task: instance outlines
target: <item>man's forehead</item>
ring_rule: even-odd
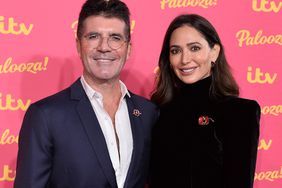
[[[85,32],[96,31],[94,32],[116,33],[125,34],[125,22],[120,19],[115,17],[111,17],[97,16],[91,16],[84,20],[84,28]]]
[[[93,25],[102,26],[110,26],[115,27],[120,26],[121,28],[125,27],[125,23],[122,19],[115,17],[107,17],[99,15],[94,15],[96,16],[90,16],[85,19],[84,22],[85,23]]]

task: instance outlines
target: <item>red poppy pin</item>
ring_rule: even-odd
[[[207,125],[211,122],[209,121],[213,122],[215,121],[211,118],[207,116],[200,116],[198,120],[198,124],[201,125]]]
[[[133,111],[133,115],[137,117],[138,117],[142,114],[138,109],[134,109]]]

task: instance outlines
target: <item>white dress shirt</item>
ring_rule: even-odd
[[[131,161],[131,157],[133,148],[133,143],[131,127],[127,106],[125,97],[127,94],[130,98],[130,94],[127,89],[124,83],[120,81],[121,92],[122,94],[119,105],[117,111],[115,115],[115,124],[116,132],[119,142],[119,152],[118,149],[115,132],[113,124],[109,115],[106,111],[103,106],[103,96],[88,85],[83,76],[81,76],[81,82],[84,89],[90,101],[98,120],[106,142],[112,164],[115,171],[116,179],[119,188],[123,188],[129,167]]]

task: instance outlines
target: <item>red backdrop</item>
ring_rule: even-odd
[[[171,20],[177,15],[184,13],[197,13],[209,19],[217,29],[225,47],[228,59],[237,80],[241,88],[241,97],[256,99],[260,104],[262,109],[261,130],[255,181],[255,188],[282,188],[282,153],[281,149],[282,141],[282,117],[281,85],[282,33],[281,29],[282,11],[282,0],[239,0],[235,1],[211,0],[125,0],[131,10],[132,43],[133,47],[131,56],[122,74],[122,79],[131,91],[144,96],[148,98],[153,88],[154,80],[154,69],[156,68],[164,34]],[[0,12],[0,161],[0,188],[11,188],[15,177],[16,158],[18,146],[18,134],[25,111],[31,103],[56,92],[68,86],[81,75],[82,67],[75,48],[75,35],[78,16],[83,0],[73,1],[63,0],[59,1],[51,0],[43,2],[35,0],[11,0],[1,1]]]

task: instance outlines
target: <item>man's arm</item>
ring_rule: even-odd
[[[35,105],[33,103],[26,112],[20,132],[19,137],[19,148],[17,161],[16,180],[15,178],[14,188],[45,188],[47,184],[49,179],[52,166],[51,167],[52,155],[52,145],[50,135],[47,127],[48,121],[48,117],[44,116],[44,111]]]

